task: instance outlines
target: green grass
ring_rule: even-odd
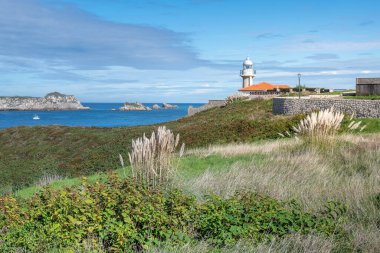
[[[20,127],[2,130],[0,132],[0,192],[20,189],[24,187],[34,185],[43,175],[58,175],[69,178],[114,170],[119,166],[119,153],[126,161],[131,147],[131,140],[145,133],[150,134],[153,129],[159,125],[144,126],[113,128],[99,128],[54,126]],[[164,124],[174,132],[181,134],[181,142],[185,142],[187,147],[200,147],[212,144],[218,144],[234,142],[247,142],[264,139],[273,139],[278,137],[278,132],[284,132],[299,121],[300,117],[278,116],[272,115],[272,100],[254,100],[234,103],[223,108],[214,108],[195,115]]]
[[[74,177],[76,178],[69,178],[58,180],[48,185],[52,188],[55,189],[62,189],[67,187],[71,187],[78,186],[82,183],[83,179],[84,178],[78,177]],[[43,188],[43,187],[35,185],[30,187],[24,188],[14,193],[14,196],[18,198],[25,199],[29,198],[30,197],[34,194],[44,189]],[[103,182],[109,177],[106,173],[97,173],[87,177],[87,181],[90,183],[95,183],[96,181]],[[130,176],[131,172],[130,168],[126,167],[125,169],[118,169],[114,171],[121,178],[125,178],[126,176]]]
[[[260,162],[266,157],[261,154],[251,154],[249,155],[244,155],[225,157],[218,155],[212,155],[205,157],[200,157],[191,155],[179,158],[177,166],[178,166],[178,176],[183,180],[188,180],[199,176],[207,170],[213,172],[217,171],[221,172],[229,170],[233,164],[237,163],[242,164],[250,164],[253,162]],[[62,189],[66,187],[71,187],[80,185],[82,182],[82,177],[75,177],[73,178],[68,178],[55,181],[48,185],[54,189]],[[14,195],[19,198],[26,199],[30,197],[35,193],[44,189],[40,186],[34,185],[22,189],[15,192]],[[98,172],[87,177],[88,183],[93,183],[97,181],[103,182],[108,178],[108,174],[103,172]],[[120,168],[113,171],[121,178],[129,177],[131,174],[131,169],[129,166],[124,168]]]
[[[380,95],[371,95],[369,96],[343,96],[344,99],[354,99],[369,100],[380,100]]]
[[[380,131],[380,119],[378,118],[361,118],[362,124],[367,126],[363,132],[366,133],[376,133]]]
[[[336,201],[349,208],[344,220],[344,237],[325,237],[314,234],[306,238],[297,236],[295,243],[299,245],[299,250],[315,246],[314,252],[321,252],[328,246],[330,252],[376,252],[380,244],[378,226],[379,222],[380,200],[378,169],[379,159],[379,134],[365,135],[359,137],[354,135],[346,139],[339,139],[324,149],[317,149],[304,144],[285,140],[281,145],[265,152],[265,146],[271,141],[265,141],[261,144],[257,142],[251,145],[260,147],[264,154],[254,152],[246,154],[244,149],[239,149],[239,145],[229,145],[224,148],[242,151],[228,155],[219,149],[212,149],[196,150],[178,160],[178,170],[180,178],[176,178],[174,187],[178,187],[189,195],[196,196],[200,203],[204,203],[204,198],[198,198],[213,191],[221,197],[232,196],[233,192],[241,190],[268,195],[275,199],[283,201],[295,200],[310,212],[315,212],[328,200]],[[287,245],[292,242],[292,237],[282,237],[266,243],[275,243],[261,250],[255,249],[258,245],[253,241],[248,242],[251,252],[266,252],[274,247],[279,249],[273,252],[300,252],[291,248],[295,246]],[[182,247],[172,251],[158,247],[150,252],[228,252],[227,248],[219,249],[212,244],[197,242],[203,245],[193,245],[185,251]],[[59,180],[50,186],[55,189],[77,186],[83,182],[81,178]],[[30,187],[19,191],[14,194],[21,203],[42,188]],[[92,183],[97,181],[104,182],[107,178],[107,173],[97,173],[88,177],[87,182]],[[239,242],[231,246],[231,252],[247,252],[246,247]],[[130,168],[116,170],[122,178],[130,175]]]

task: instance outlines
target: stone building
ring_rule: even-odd
[[[359,96],[379,95],[380,95],[380,78],[357,78],[356,81],[356,95]]]

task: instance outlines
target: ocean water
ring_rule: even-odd
[[[187,110],[188,106],[198,107],[204,104],[196,103],[189,104],[187,103],[178,103],[179,108],[175,109],[164,109],[148,111],[111,111],[112,108],[118,109],[124,104],[120,103],[82,103],[83,105],[91,108],[91,110],[79,111],[0,111],[0,129],[9,128],[19,126],[55,125],[76,126],[99,127],[114,127],[127,126],[146,125],[176,120],[187,115]],[[33,116],[37,114],[40,118],[40,120],[33,120]],[[144,103],[144,105],[151,107],[154,103]]]

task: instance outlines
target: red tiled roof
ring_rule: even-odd
[[[241,88],[240,91],[261,91],[268,90],[283,89],[287,89],[291,88],[287,85],[285,85],[271,84],[266,82],[262,82],[255,85],[253,85],[243,88]]]

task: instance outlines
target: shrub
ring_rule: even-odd
[[[174,173],[175,167],[173,164],[173,158],[179,142],[179,134],[175,137],[171,130],[167,129],[164,125],[158,128],[157,133],[153,132],[150,138],[147,138],[144,133],[143,137],[132,140],[132,151],[129,155],[129,159],[133,170],[133,175],[136,179],[136,180],[149,186],[156,187],[157,185],[161,185],[169,181],[170,177]],[[181,153],[183,153],[184,144],[183,146],[182,144]]]
[[[158,188],[150,189],[131,179],[122,180],[111,174],[107,182],[88,184],[85,178],[81,187],[58,190],[47,188],[26,202],[19,201],[8,195],[0,198],[0,252],[20,251],[43,252],[51,250],[74,250],[82,251],[88,249],[95,251],[103,250],[109,252],[124,252],[141,251],[155,245],[182,245],[194,240],[205,240],[217,247],[231,244],[241,239],[252,238],[256,243],[293,233],[319,233],[331,236],[340,232],[341,217],[344,213],[338,204],[332,204],[322,213],[312,214],[302,211],[296,204],[289,204],[252,193],[240,193],[231,198],[225,199],[215,196],[208,196],[204,202],[197,202],[195,198],[175,189],[164,192]]]

